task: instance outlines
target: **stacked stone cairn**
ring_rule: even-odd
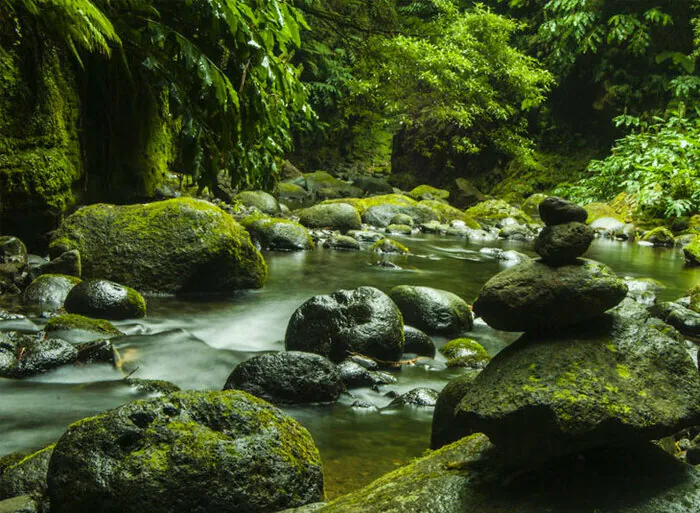
[[[534,244],[541,258],[524,262],[500,273],[486,283],[474,304],[474,312],[494,329],[525,333],[495,357],[476,378],[459,378],[445,388],[438,401],[433,422],[432,447],[438,448],[473,433],[485,433],[502,456],[517,466],[533,464],[598,447],[627,446],[669,436],[687,427],[700,424],[700,374],[682,342],[667,335],[668,327],[649,317],[640,305],[636,315],[629,315],[628,301],[615,308],[626,297],[627,287],[608,267],[595,261],[579,258],[588,248],[593,238],[592,230],[585,225],[586,211],[581,207],[559,198],[549,197],[539,205],[540,216],[546,225]]]

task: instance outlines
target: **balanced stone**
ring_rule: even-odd
[[[575,222],[571,222],[563,224],[547,226],[542,230],[535,241],[535,250],[546,263],[554,265],[560,265],[572,262],[587,251],[594,238],[594,233],[592,229],[583,223]]]
[[[474,432],[484,432],[495,445],[514,456],[519,455],[523,460],[544,459],[603,445],[630,444],[665,437],[700,422],[700,375],[683,343],[669,337],[654,327],[614,314],[609,314],[592,323],[587,323],[550,335],[526,334],[495,356],[487,366],[474,380],[456,410],[456,419],[465,435]]]
[[[616,276],[610,268],[598,262],[579,258],[572,264],[552,268],[540,260],[527,261],[495,275],[483,287],[473,306],[474,313],[482,318],[491,328],[508,331],[546,330],[595,318],[622,301],[628,292],[626,284]]]
[[[546,225],[550,226],[573,222],[585,223],[587,219],[588,215],[587,211],[582,207],[564,199],[554,196],[550,196],[542,201],[539,205],[539,214],[541,219]]]

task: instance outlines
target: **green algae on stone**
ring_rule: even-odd
[[[359,230],[362,226],[362,221],[358,212],[352,205],[342,202],[338,203],[324,203],[301,210],[297,212],[300,224],[309,228],[326,228],[338,230],[342,232],[346,232],[350,230]]]
[[[447,200],[451,193],[447,190],[437,188],[427,185],[419,185],[409,192],[409,195],[414,199],[419,200]]]
[[[179,392],[153,399],[138,400],[106,413],[72,424],[57,444],[50,464],[48,481],[52,510],[57,513],[86,513],[92,511],[130,513],[150,512],[195,511],[204,503],[210,511],[238,513],[264,513],[323,500],[323,481],[320,456],[309,433],[294,420],[270,404],[240,391],[220,392]]]
[[[431,208],[437,212],[439,217],[440,222],[445,223],[455,220],[464,221],[467,227],[474,229],[481,229],[481,225],[474,219],[467,215],[463,211],[448,204],[433,200],[426,200],[419,203],[420,204]]]
[[[370,246],[369,251],[375,253],[391,253],[406,254],[411,253],[407,247],[392,239],[385,238],[378,241]]]
[[[95,319],[76,314],[65,314],[50,318],[47,322],[44,328],[45,332],[80,330],[88,331],[108,335],[118,336],[124,334],[110,322],[103,319]]]
[[[252,244],[249,235],[229,214],[208,202],[187,198],[179,198],[150,204],[121,206],[98,204],[83,208],[67,218],[58,230],[51,246],[57,253],[70,249],[79,249],[82,259],[84,278],[105,278],[147,292],[186,293],[229,293],[239,288],[261,288],[267,277],[267,267],[261,255]]]
[[[457,338],[449,341],[439,349],[440,353],[444,355],[448,359],[452,359],[462,357],[469,357],[473,359],[475,363],[487,361],[489,358],[487,352],[480,343],[472,339],[466,338]]]
[[[649,242],[656,246],[671,246],[675,245],[675,238],[672,232],[668,228],[664,227],[656,227],[648,232],[643,236],[642,241]]]

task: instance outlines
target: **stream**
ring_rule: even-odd
[[[479,251],[484,246],[435,235],[420,235],[395,238],[410,248],[412,255],[388,257],[403,269],[392,269],[370,265],[380,258],[365,251],[345,252],[320,249],[307,252],[285,253],[264,253],[269,266],[269,281],[263,289],[243,292],[224,300],[204,301],[182,300],[169,297],[148,297],[148,318],[115,324],[129,336],[112,339],[125,362],[125,369],[138,378],[168,380],[185,389],[220,389],[235,365],[259,352],[283,350],[286,325],[294,310],[312,296],[364,285],[374,286],[386,292],[400,284],[428,286],[452,291],[471,302],[489,277],[504,269],[507,264]],[[384,395],[391,390],[401,394],[419,386],[439,389],[466,370],[445,368],[445,359],[439,355],[433,360],[424,359],[395,373],[398,383],[382,387],[380,392],[364,389],[354,390],[334,405],[284,408],[311,432],[323,458],[328,499],[356,489],[420,455],[428,448],[432,409],[381,410],[392,400]],[[0,379],[0,454],[40,447],[59,438],[69,423],[144,396],[123,382],[123,372],[105,365],[93,365],[79,368],[66,368],[31,379],[19,380]],[[656,293],[660,300],[675,299],[700,281],[700,268],[685,269],[682,251],[598,239],[585,256],[608,264],[619,276],[655,278],[666,286]],[[518,334],[494,331],[478,320],[469,336],[479,341],[492,356],[516,338]],[[520,251],[533,256],[532,243],[496,241],[484,245]],[[354,408],[350,405],[360,399],[376,405],[380,410]],[[438,347],[448,339],[434,337]],[[0,323],[0,329],[9,329],[13,326]],[[31,330],[30,323],[15,323]]]

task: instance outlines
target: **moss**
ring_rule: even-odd
[[[453,220],[459,220],[464,221],[469,228],[476,229],[481,229],[481,225],[471,217],[466,215],[464,212],[448,204],[433,200],[424,200],[419,203],[420,205],[424,205],[436,211],[441,222],[446,223]]]
[[[584,207],[588,213],[586,223],[590,224],[597,220],[606,217],[610,217],[624,223],[624,219],[609,205],[605,203],[594,202],[586,205]]]
[[[14,463],[6,467],[7,471],[25,464],[31,460],[42,455],[43,454],[48,451],[53,451],[56,445],[55,443],[47,446],[37,451],[27,455],[20,459]]]
[[[470,208],[465,211],[465,216],[480,222],[483,225],[494,225],[499,221],[509,217],[514,219],[520,224],[529,224],[533,223],[532,218],[519,209],[502,200],[487,200],[476,205]]]
[[[417,200],[425,199],[440,200],[446,200],[450,197],[450,192],[446,190],[437,188],[427,185],[419,185],[410,191],[409,195],[413,198]]]
[[[692,216],[689,220],[688,225],[688,230],[691,231],[700,233],[700,214],[697,214]]]
[[[344,198],[324,201],[320,204],[348,203],[357,209],[359,214],[362,215],[368,209],[372,207],[384,205],[391,205],[414,206],[418,204],[415,200],[407,196],[399,194],[389,194],[385,195],[373,196],[365,198]]]
[[[644,235],[642,241],[650,242],[656,245],[669,246],[673,246],[675,243],[675,238],[671,231],[664,227],[656,227]]]
[[[689,244],[685,247],[683,249],[686,261],[688,265],[695,266],[700,266],[700,236],[698,236]]]
[[[370,252],[377,253],[395,253],[406,254],[410,253],[409,249],[405,246],[397,242],[392,239],[385,238],[380,240],[375,243],[369,248]]]
[[[109,321],[101,319],[94,319],[75,314],[64,314],[49,319],[44,328],[46,332],[69,330],[82,330],[100,333],[107,335],[119,335],[124,334],[119,330]]]
[[[488,355],[483,346],[473,339],[465,338],[457,338],[449,341],[439,349],[440,353],[450,359],[467,356],[483,361],[488,359]]]

